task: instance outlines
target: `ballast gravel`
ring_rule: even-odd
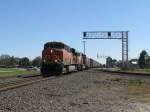
[[[142,95],[143,94],[138,92],[140,91],[136,90],[133,91],[129,89],[133,87],[138,87],[145,84],[149,84],[150,79],[146,78],[148,77],[143,78],[136,76],[132,76],[114,75],[98,71],[97,69],[93,69],[84,71],[72,73],[67,75],[60,76],[56,78],[32,84],[32,85],[22,87],[4,92],[0,92],[0,112],[150,112],[150,100],[143,100],[145,101],[140,100]]]
[[[12,77],[0,77],[0,84],[3,83],[9,82],[12,81],[20,80],[22,78]]]

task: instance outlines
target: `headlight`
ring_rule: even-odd
[[[57,62],[57,60],[54,61]]]

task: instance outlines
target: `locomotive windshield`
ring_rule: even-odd
[[[50,48],[63,49],[64,49],[70,52],[70,47],[69,47],[66,45],[60,42],[48,42],[50,43],[46,43],[44,46],[44,49]]]

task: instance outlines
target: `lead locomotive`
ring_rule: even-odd
[[[83,54],[78,52],[73,48],[71,48],[65,44],[61,42],[49,42],[44,45],[44,50],[42,52],[42,63],[41,72],[42,76],[46,76],[59,75],[63,73],[66,73],[77,70],[81,71],[82,70],[91,67],[95,67],[100,65],[99,63],[93,60],[86,57],[87,56]]]

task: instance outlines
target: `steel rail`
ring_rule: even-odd
[[[41,76],[37,77],[32,78],[34,77],[27,79],[21,79],[13,81],[6,82],[2,83],[0,83],[0,92],[9,90],[21,87],[33,84],[34,83],[47,80],[56,78],[54,77],[50,77],[44,78]]]

